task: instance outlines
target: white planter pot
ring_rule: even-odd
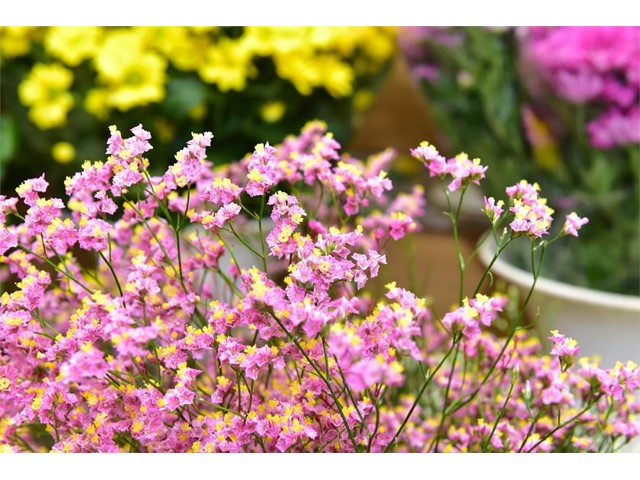
[[[528,307],[531,318],[535,318],[539,310],[539,316],[536,327],[544,340],[548,337],[550,330],[557,330],[561,333],[576,340],[580,346],[579,356],[601,356],[601,368],[612,368],[617,361],[625,362],[631,360],[640,365],[640,297],[616,294],[574,286],[540,276]],[[519,287],[525,296],[534,281],[530,272],[515,267],[500,258],[492,266],[492,273]],[[494,239],[490,239],[479,249],[479,258],[486,267],[491,261],[495,251]]]

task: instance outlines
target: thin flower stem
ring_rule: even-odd
[[[496,252],[493,257],[489,264],[486,268],[482,276],[477,285],[473,295],[475,297],[479,292],[482,287],[482,285],[487,276],[490,273],[491,269],[499,257],[506,248],[511,242],[514,239],[511,236],[504,245],[498,246]]]
[[[565,427],[576,420],[593,407],[593,403],[589,403],[583,410],[568,420],[562,423],[550,431],[542,437],[541,437],[539,441],[534,444],[531,448],[527,450],[527,453],[531,453],[534,450],[548,438],[554,434],[561,429]]]
[[[461,401],[454,402],[448,415],[453,413],[469,403],[474,399],[489,379],[500,361],[510,342],[513,339],[523,317],[527,306],[533,293],[541,271],[541,267],[545,251],[544,245],[543,244],[537,270],[532,263],[532,268],[534,277],[532,285],[529,290],[523,305],[520,310],[513,327],[506,339],[502,348],[478,387],[465,399]],[[531,256],[533,261],[534,258],[533,243],[532,241],[532,251]]]
[[[404,429],[420,400],[424,392],[431,381],[450,355],[454,350],[456,346],[456,342],[452,345],[436,367],[433,372],[429,373],[416,398],[414,402],[394,436],[384,449],[384,453],[388,452],[396,442],[398,437]]]
[[[456,346],[447,384],[444,395],[443,405],[442,409],[440,422],[433,447],[434,451],[438,451],[437,450],[442,433],[442,431],[447,414],[446,410],[447,408],[449,394],[451,385],[455,370],[456,363],[460,348],[460,341],[458,341]]]
[[[123,299],[123,306],[125,306],[124,301],[124,296],[122,288],[117,275],[113,267],[109,261],[102,252],[103,251],[98,251],[99,256],[100,256],[107,266],[112,274],[113,277],[120,295]]]
[[[265,201],[264,200],[265,196],[262,196],[260,212],[258,216],[258,224],[260,241],[262,253],[261,257],[263,264],[263,270],[266,274],[267,270],[267,265],[266,256],[267,258],[266,250],[265,241],[263,233],[262,222],[262,213],[263,215]]]
[[[531,435],[535,426],[541,417],[542,415],[542,411],[539,411],[534,418],[528,430],[526,435],[521,444],[520,448],[519,448],[517,453],[521,453],[525,446],[527,441]]]
[[[94,292],[88,288],[88,287],[78,280],[73,276],[61,269],[47,258],[39,255],[23,245],[19,244],[17,247],[28,253],[33,255],[42,261],[46,262],[48,264],[57,271],[61,273],[86,291],[91,294]]]
[[[355,409],[363,425],[366,430],[368,435],[371,436],[371,432],[370,431],[363,415],[359,408],[351,390],[348,385],[346,378],[342,369],[339,365],[336,355],[333,355],[337,367],[345,387],[345,390]]]
[[[458,225],[462,205],[467,188],[466,186],[462,189],[455,215],[452,219],[453,232],[454,236],[454,240],[459,271],[459,303],[462,303],[464,292],[464,275],[466,267],[460,244]],[[448,190],[445,188],[444,183],[442,184],[446,192],[448,205],[451,212],[451,207]]]
[[[265,257],[258,252],[245,241],[236,231],[231,223],[229,223],[229,226],[231,231],[238,240],[249,250],[258,257],[262,259],[263,262],[266,266],[266,261]],[[266,271],[266,267],[265,265],[265,269]]]
[[[486,440],[482,450],[483,453],[486,452],[490,444],[490,442],[505,411],[508,403],[512,395],[515,384],[517,380],[517,376],[513,375],[509,390],[506,398],[502,406],[494,423],[491,431],[489,435]]]

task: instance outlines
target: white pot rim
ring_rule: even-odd
[[[568,300],[601,307],[627,311],[637,313],[640,319],[640,296],[618,294],[572,285],[540,276],[536,285],[536,292],[551,295]],[[510,281],[519,287],[530,288],[533,282],[532,273],[518,268],[499,258],[494,263],[491,269],[493,273]],[[482,263],[486,266],[492,261],[495,251],[495,243],[493,238],[489,237],[483,245],[479,248],[478,255]]]

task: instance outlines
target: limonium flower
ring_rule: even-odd
[[[569,235],[578,236],[578,232],[583,226],[589,222],[589,219],[580,217],[574,212],[573,212],[565,217],[565,223],[563,227],[563,233]]]
[[[635,419],[640,407],[632,398],[640,387],[639,367],[627,362],[606,370],[589,360],[573,362],[578,346],[555,331],[550,355],[544,354],[539,340],[523,329],[514,327],[507,339],[496,336],[490,328],[506,309],[509,297],[496,292],[466,297],[441,317],[428,297],[421,297],[391,281],[377,297],[369,287],[388,262],[382,246],[415,230],[424,207],[422,187],[395,198],[384,169],[395,153],[387,151],[363,161],[342,154],[323,124],[315,121],[281,144],[256,149],[242,161],[215,170],[206,158],[211,135],[197,133],[162,175],[152,176],[145,156],[151,149],[150,134],[138,125],[126,139],[113,126],[107,145],[107,161],[88,162],[65,182],[69,200],[47,198],[45,177],[26,180],[17,190],[17,197],[0,196],[0,273],[16,278],[0,298],[0,449],[14,451],[97,452],[355,452],[546,451],[614,449],[640,433]],[[539,200],[537,188],[524,181],[509,190],[512,200],[527,205]],[[264,234],[253,247],[242,235],[248,216]],[[518,213],[501,208],[499,202],[488,202],[490,211],[509,222]],[[459,176],[461,190],[468,187],[476,174]],[[240,259],[244,249],[258,260],[248,266]],[[134,164],[142,177],[119,175]],[[458,171],[442,176],[443,189],[458,175]],[[124,209],[117,221],[110,216],[118,207]],[[259,209],[252,211],[251,196],[259,200]],[[93,262],[75,258],[80,251]]]
[[[574,339],[565,337],[566,336],[560,334],[557,330],[553,330],[548,338],[554,344],[550,354],[558,356],[564,368],[571,365],[578,353],[580,348]]]
[[[529,184],[524,180],[513,186],[507,187],[506,191],[512,202],[510,209],[514,214],[514,219],[510,224],[511,229],[518,235],[526,235],[534,238],[538,238],[548,233],[553,220],[552,215],[555,211],[547,205],[547,199],[538,196],[539,186],[536,184]]]

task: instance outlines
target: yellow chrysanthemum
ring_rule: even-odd
[[[95,57],[94,62],[98,75],[99,82],[105,85],[105,91],[108,92],[107,102],[109,106],[125,111],[131,108],[161,101],[165,94],[164,86],[165,80],[166,60],[155,52],[145,48],[143,41],[143,32],[139,30],[120,30],[110,33]]]
[[[100,119],[106,119],[109,112],[109,93],[106,89],[96,88],[88,91],[84,101],[84,107],[87,112]]]
[[[77,27],[67,26],[49,27],[44,39],[44,45],[47,52],[61,60],[65,64],[71,66],[77,66],[85,60],[91,58],[96,52],[102,32],[101,27],[83,26]]]
[[[32,69],[25,79],[19,84],[18,91],[20,100],[24,105],[29,107],[29,118],[41,129],[47,129],[62,126],[66,123],[67,114],[74,104],[74,100],[69,90],[73,82],[73,75],[71,71],[59,64],[46,64],[38,63]]]
[[[214,40],[209,31],[214,27],[201,27],[205,30],[199,30],[192,27],[137,27],[143,34],[145,44],[156,49],[174,65],[177,69],[188,71],[194,71],[201,67],[205,60],[205,56],[201,53],[206,51]]]
[[[215,45],[210,46],[206,53],[204,64],[199,68],[198,73],[203,80],[208,83],[216,84],[222,92],[231,90],[240,91],[244,90],[248,78],[255,76],[257,71],[251,62],[252,56],[252,51],[247,43],[241,40],[236,40],[223,38]]]
[[[34,37],[38,31],[38,27],[24,26],[6,26],[4,27],[0,27],[0,59],[19,57],[29,54]]]

